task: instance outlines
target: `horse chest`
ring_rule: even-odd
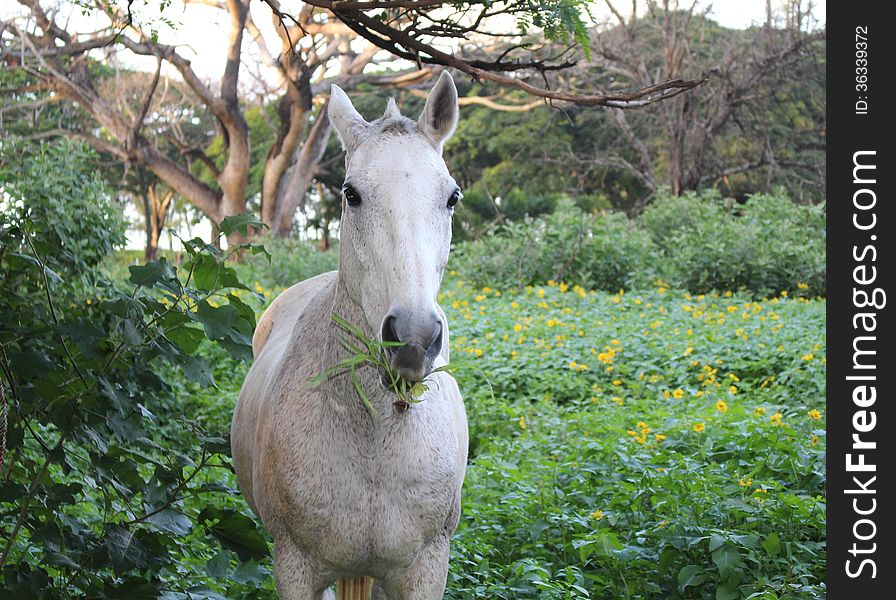
[[[278,464],[288,466],[278,479],[283,482],[282,497],[291,516],[287,525],[292,538],[327,562],[334,564],[407,564],[438,532],[445,522],[456,498],[459,484],[458,470],[463,467],[450,417],[445,409],[432,403],[416,405],[406,412],[387,415],[372,429],[360,434],[358,428],[342,427],[338,421],[305,430],[292,438],[296,448],[287,460],[277,460]]]

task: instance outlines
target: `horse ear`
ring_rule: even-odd
[[[428,97],[423,111],[418,120],[418,128],[429,138],[440,152],[443,144],[454,131],[457,124],[459,113],[457,90],[452,77],[447,71],[443,71]]]
[[[367,123],[354,107],[346,94],[341,88],[334,84],[331,88],[328,110],[330,121],[337,133],[344,149],[351,151],[357,146],[360,134],[367,125]]]

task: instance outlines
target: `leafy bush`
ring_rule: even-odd
[[[773,295],[780,291],[825,294],[825,214],[822,206],[804,206],[793,203],[781,193],[773,195],[754,195],[742,204],[720,197],[717,192],[709,190],[679,197],[663,194],[643,213],[639,222],[646,229],[661,252],[664,268],[664,278],[674,284],[695,291],[746,289],[759,296]]]
[[[96,172],[82,167],[92,154],[84,147],[66,139],[57,144],[43,146],[34,154],[25,152],[21,145],[10,139],[0,143],[0,182],[3,192],[2,226],[22,228],[30,226],[28,238],[17,240],[17,251],[28,250],[23,246],[32,245],[39,252],[55,251],[47,255],[50,268],[61,275],[77,277],[80,272],[95,267],[112,254],[115,248],[123,244],[125,223],[121,208],[111,200],[111,196]],[[8,239],[5,248],[10,249]]]
[[[230,587],[269,581],[268,569],[255,561],[267,558],[267,545],[243,502],[235,500],[226,434],[210,432],[194,419],[190,386],[214,384],[204,345],[212,340],[238,361],[249,357],[256,312],[240,298],[246,291],[220,251],[198,239],[185,242],[186,263],[179,270],[164,259],[130,268],[130,284],[110,280],[97,265],[122,239],[123,230],[110,196],[84,166],[91,153],[79,144],[50,145],[23,160],[5,140],[0,148],[0,350],[0,384],[9,404],[8,429],[0,474],[0,575],[5,596],[18,598],[111,597],[210,597],[217,577]],[[256,220],[239,215],[221,222],[223,234]]]
[[[714,290],[746,290],[761,298],[783,290],[804,295],[824,295],[825,286],[825,214],[822,206],[799,206],[782,195],[757,195],[740,204],[711,190],[677,197],[664,193],[634,222],[619,213],[587,213],[566,200],[559,202],[555,211],[534,219],[505,223],[476,240],[457,244],[452,262],[455,271],[479,285],[494,285],[495,281],[516,283],[518,289],[525,285],[545,284],[549,280],[575,281],[587,287],[609,291],[642,288],[659,279],[696,293]]]
[[[562,200],[552,214],[535,219],[505,223],[495,233],[456,246],[452,260],[453,269],[479,285],[492,285],[496,282],[515,283],[518,288],[532,284],[543,284],[550,280],[576,281],[587,287],[610,291],[644,285],[655,275],[653,255],[656,251],[649,237],[623,215],[616,213],[586,213],[567,200]]]

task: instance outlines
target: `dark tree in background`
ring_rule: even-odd
[[[575,63],[567,59],[570,49],[589,38],[581,13],[583,2],[559,0],[492,2],[385,1],[353,2],[308,1],[298,9],[281,7],[277,0],[265,0],[265,9],[279,36],[280,48],[270,48],[255,23],[249,0],[190,0],[225,10],[230,22],[223,69],[215,81],[206,81],[198,74],[179,46],[161,44],[151,30],[134,19],[130,2],[82,2],[103,25],[87,33],[71,30],[46,0],[18,0],[31,13],[25,18],[10,18],[1,25],[0,50],[8,67],[26,73],[32,80],[27,89],[7,89],[20,104],[74,102],[95,122],[90,128],[56,130],[57,134],[78,137],[123,163],[141,165],[216,223],[226,216],[247,211],[251,170],[257,168],[240,80],[246,47],[253,44],[261,62],[277,74],[278,83],[271,89],[258,77],[263,104],[277,106],[263,165],[258,201],[262,220],[279,236],[290,232],[295,211],[304,201],[329,137],[325,98],[331,81],[349,87],[361,81],[376,81],[381,85],[403,86],[431,76],[434,67],[448,66],[473,77],[547,99],[593,106],[637,107],[673,97],[697,85],[700,79],[659,80],[607,93],[591,90],[584,94],[574,88],[557,89],[539,82],[546,74],[569,68]],[[163,62],[175,70],[196,104],[213,117],[219,130],[217,156],[208,155],[208,143],[178,146],[179,155],[172,155],[156,143],[149,131],[154,99],[164,78],[160,76]],[[142,89],[142,105],[126,110],[103,86],[92,64],[127,56],[154,57],[159,68]],[[492,46],[495,40],[517,40],[499,55],[470,59],[438,49],[447,41],[467,39],[474,45]],[[372,76],[364,70],[380,61],[393,61],[397,57],[411,61],[417,68],[405,74],[388,73]],[[545,58],[532,53],[529,43],[546,38],[562,46]],[[516,23],[511,33],[495,29],[496,19]],[[201,162],[210,178],[199,175],[193,165]],[[527,35],[534,26],[545,33]]]
[[[725,28],[691,6],[680,8],[674,3],[639,3],[638,18],[624,16],[611,4],[615,20],[592,29],[591,60],[582,55],[575,67],[551,76],[556,86],[602,89],[625,88],[650,78],[674,77],[683,73],[706,73],[707,81],[696,90],[642,110],[591,110],[561,102],[531,107],[525,95],[501,99],[504,104],[515,101],[526,116],[474,106],[465,109],[458,131],[446,148],[449,164],[465,185],[465,208],[457,214],[477,228],[503,218],[516,218],[521,211],[533,216],[551,209],[555,197],[570,196],[584,209],[615,207],[636,214],[664,187],[677,194],[709,187],[738,198],[783,186],[796,202],[818,202],[824,200],[825,100],[824,30],[815,28],[809,10],[792,1],[781,11],[769,11],[766,23],[743,30]],[[494,99],[495,88],[474,86],[465,93]]]

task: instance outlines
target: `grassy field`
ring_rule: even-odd
[[[559,283],[510,294],[448,281],[441,298],[452,324],[452,354],[466,357],[489,378],[491,389],[474,368],[459,375],[470,415],[472,460],[465,485],[464,517],[455,542],[448,597],[653,598],[816,598],[824,596],[824,300],[781,297],[755,302],[733,294],[691,295],[661,285],[642,293],[596,293]]]
[[[755,301],[731,293],[693,295],[658,284],[648,291],[609,294],[560,283],[510,292],[471,286],[456,276],[446,278],[440,298],[451,322],[451,350],[470,418],[471,458],[465,485],[463,516],[454,543],[446,598],[769,598],[824,598],[825,503],[824,498],[824,300],[790,295]],[[221,364],[214,401],[204,404],[210,428],[226,426],[243,374]],[[225,594],[237,583],[220,581]],[[270,298],[281,291],[256,288]]]

